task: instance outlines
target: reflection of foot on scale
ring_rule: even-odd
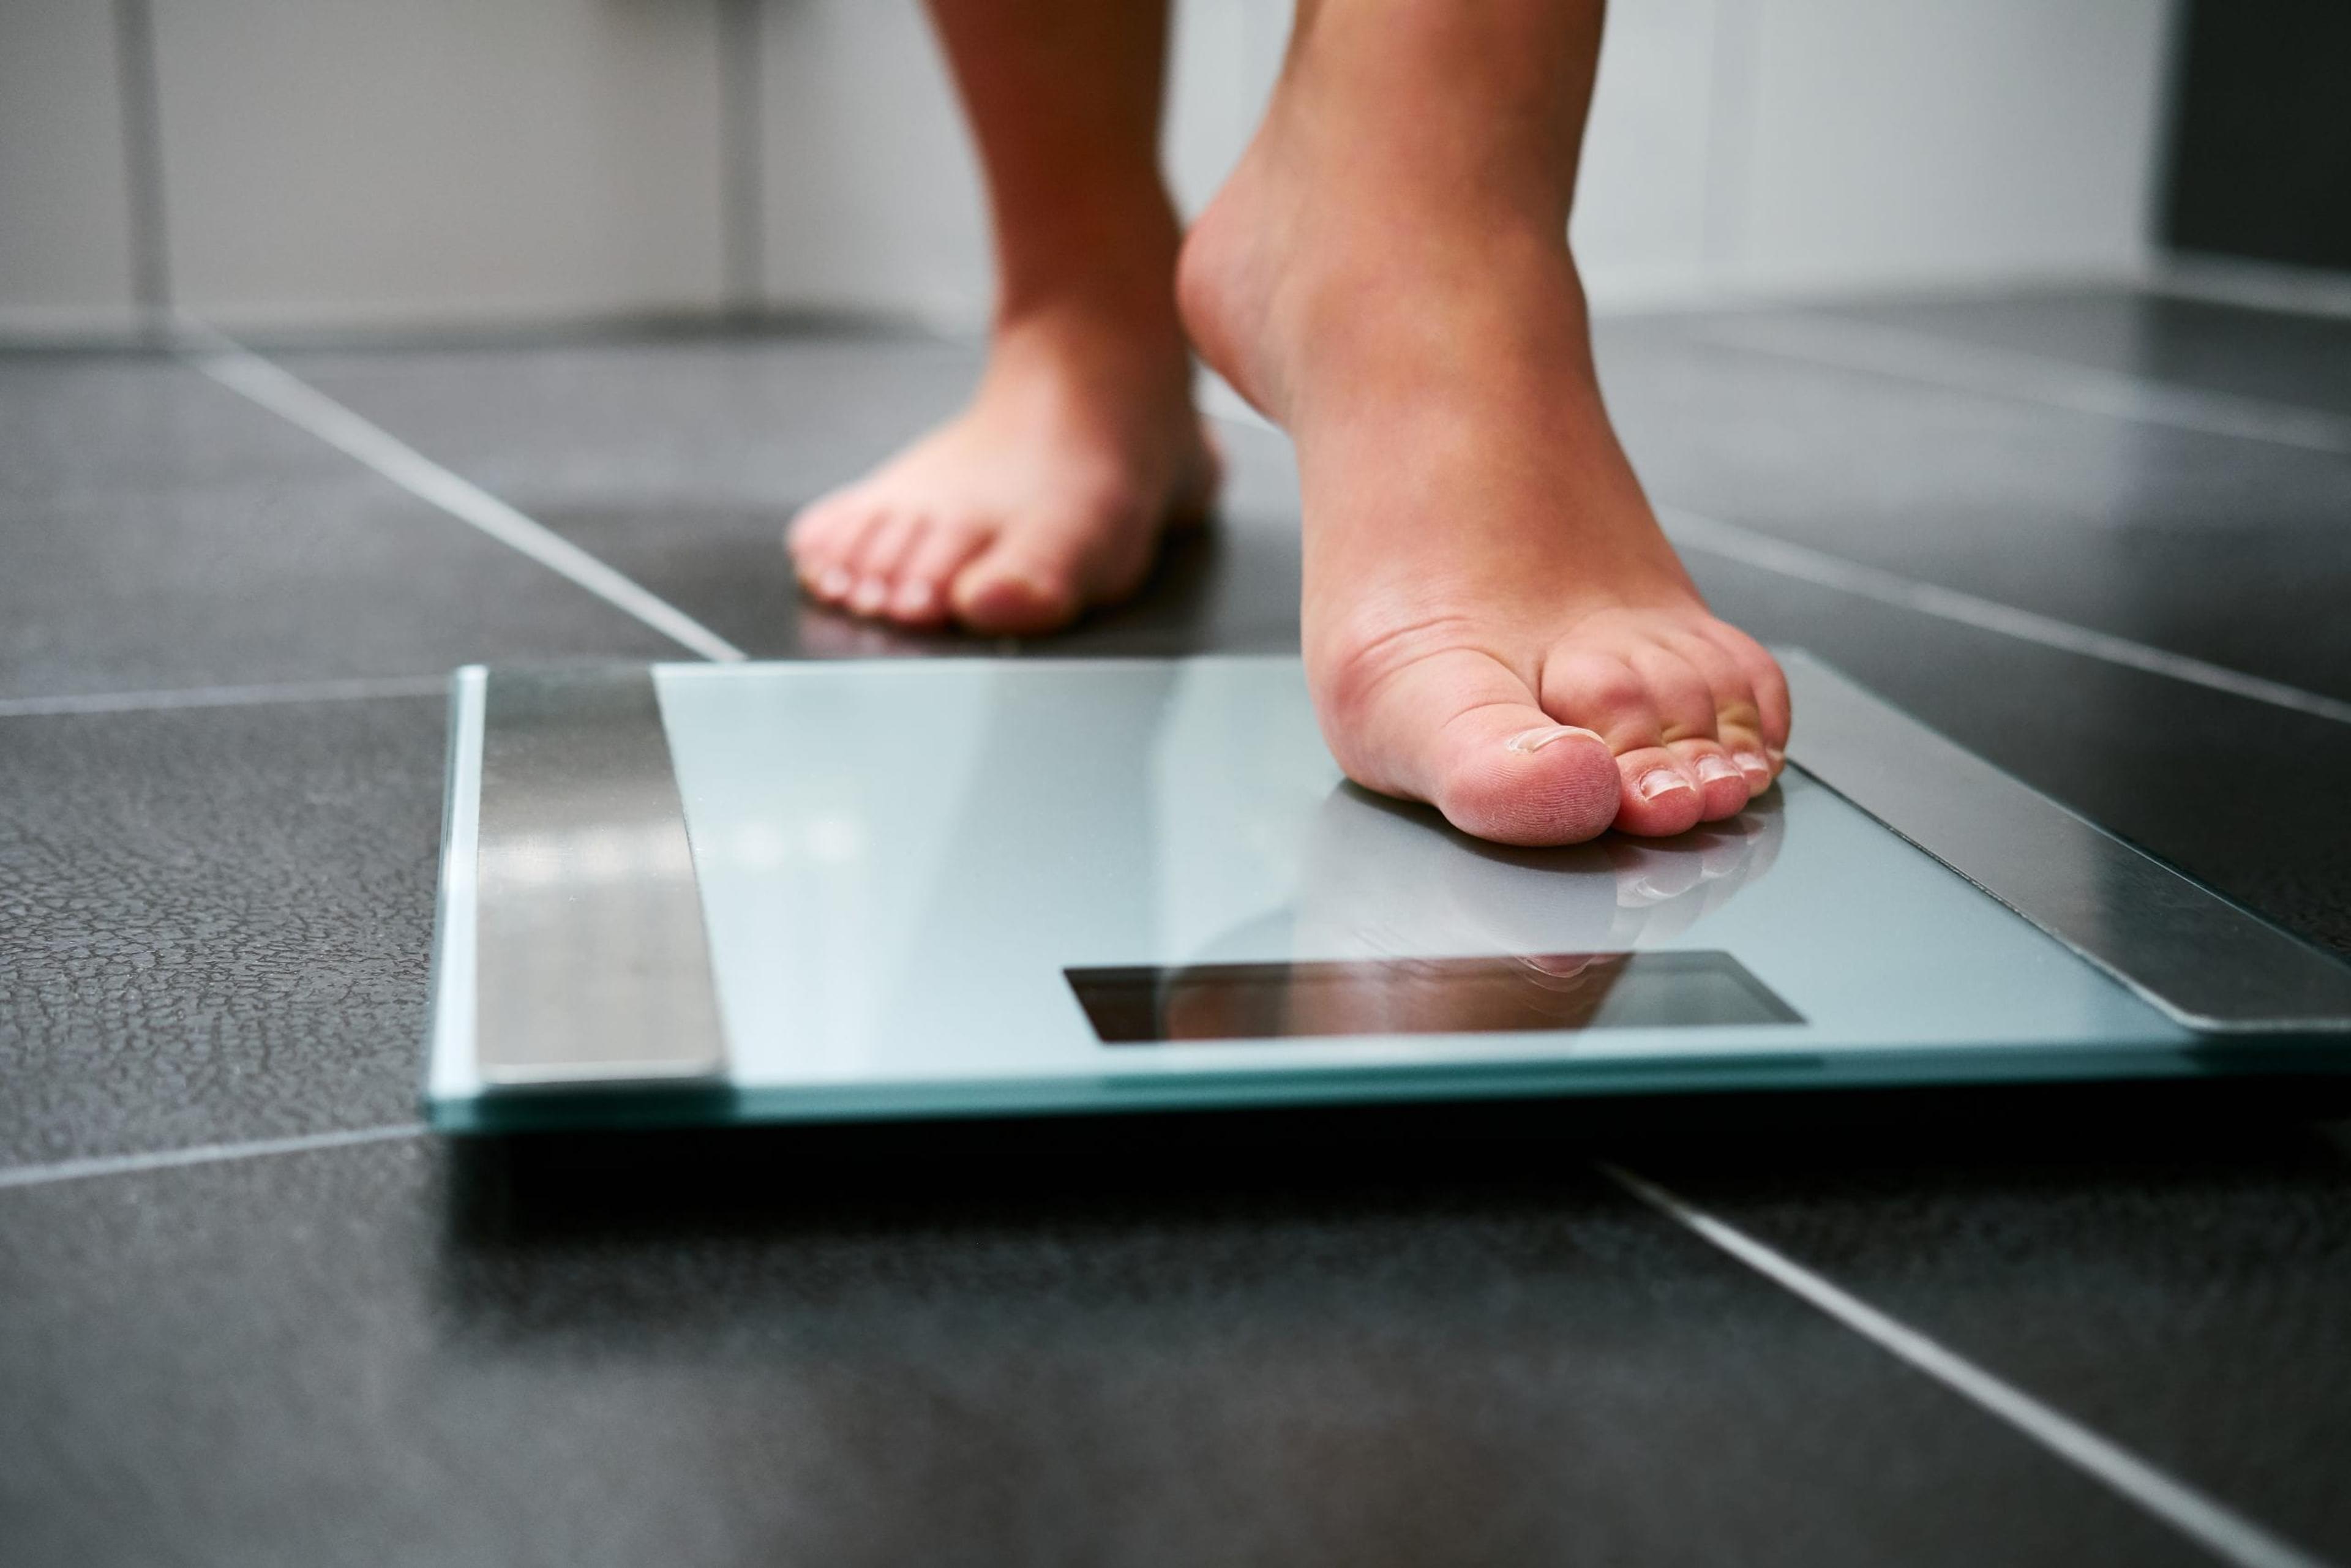
[[[1673,840],[1606,839],[1562,851],[1499,848],[1344,783],[1322,747],[1295,660],[899,662],[462,672],[456,680],[426,1103],[447,1130],[677,1121],[774,1121],[1818,1086],[2124,1078],[2336,1068],[2351,1051],[2351,970],[2097,830],[1800,655],[1787,660],[1804,722],[1781,784],[1738,817]]]

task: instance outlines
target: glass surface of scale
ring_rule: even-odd
[[[725,1067],[678,1115],[704,1121],[971,1113],[1642,1090],[2049,1078],[2185,1070],[2198,1036],[1796,767],[1739,817],[1667,841],[1616,837],[1555,851],[1507,849],[1465,838],[1426,809],[1388,801],[1346,784],[1326,752],[1295,659],[1210,658],[1176,661],[977,661],[656,667],[653,674],[698,890]],[[486,1085],[460,1041],[436,1040],[426,1099],[440,1125],[481,1126],[530,1097]],[[625,1085],[538,1098],[594,1119],[627,1119]],[[628,876],[629,841],[603,846],[601,875]]]

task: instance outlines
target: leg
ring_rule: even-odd
[[[1364,786],[1433,803],[1465,831],[1520,844],[1573,842],[1610,828],[1662,835],[1734,812],[1776,775],[1790,720],[1784,679],[1760,645],[1710,616],[1656,523],[1606,418],[1593,372],[1584,300],[1564,234],[1601,32],[1601,0],[1301,0],[1282,82],[1250,152],[1187,240],[1179,276],[1183,313],[1203,356],[1296,439],[1304,499],[1304,652],[1322,727],[1339,761]]]
[[[969,408],[871,476],[810,506],[791,526],[788,544],[807,591],[836,605],[917,625],[956,621],[987,633],[1050,631],[1095,603],[1131,593],[1148,570],[1165,524],[1207,507],[1216,470],[1189,397],[1190,360],[1173,298],[1179,225],[1157,168],[1157,136],[1167,20],[1165,0],[933,0],[932,8],[977,140],[989,193],[999,286],[987,372]]]

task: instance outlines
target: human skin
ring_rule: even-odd
[[[1181,242],[1155,162],[1165,7],[1091,0],[936,0],[934,6],[987,170],[1002,282],[989,369],[971,409],[872,476],[812,507],[793,529],[794,558],[812,593],[859,612],[995,632],[1042,632],[1140,584],[1165,528],[1204,505],[1214,465],[1182,381],[1186,341],[1297,444],[1302,499],[1302,652],[1324,737],[1347,774],[1370,789],[1432,803],[1465,832],[1520,845],[1577,842],[1609,830],[1667,835],[1736,812],[1781,769],[1790,721],[1785,680],[1758,643],[1710,614],[1662,533],[1609,423],[1593,365],[1587,310],[1565,231],[1602,29],[1598,0],[1301,0],[1284,69],[1259,132],[1230,180]]]
[[[997,281],[987,372],[967,408],[874,472],[807,507],[789,530],[790,554],[807,592],[846,610],[916,627],[957,623],[984,634],[1032,634],[1057,630],[1091,606],[1129,596],[1147,575],[1166,527],[1203,517],[1214,498],[1217,465],[1191,396],[1192,363],[1172,284],[1183,233],[1157,163],[1167,18],[1165,0],[937,0],[931,5],[977,147],[991,213]]]

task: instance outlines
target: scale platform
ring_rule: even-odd
[[[1345,782],[1323,747],[1295,658],[892,661],[462,670],[455,674],[424,1105],[444,1131],[972,1115],[1498,1097],[2337,1071],[2351,1066],[2351,969],[2060,807],[1799,653],[1785,655],[1798,720],[1791,768],[1740,817],[1667,841],[1617,838],[1541,852],[1488,845]]]

